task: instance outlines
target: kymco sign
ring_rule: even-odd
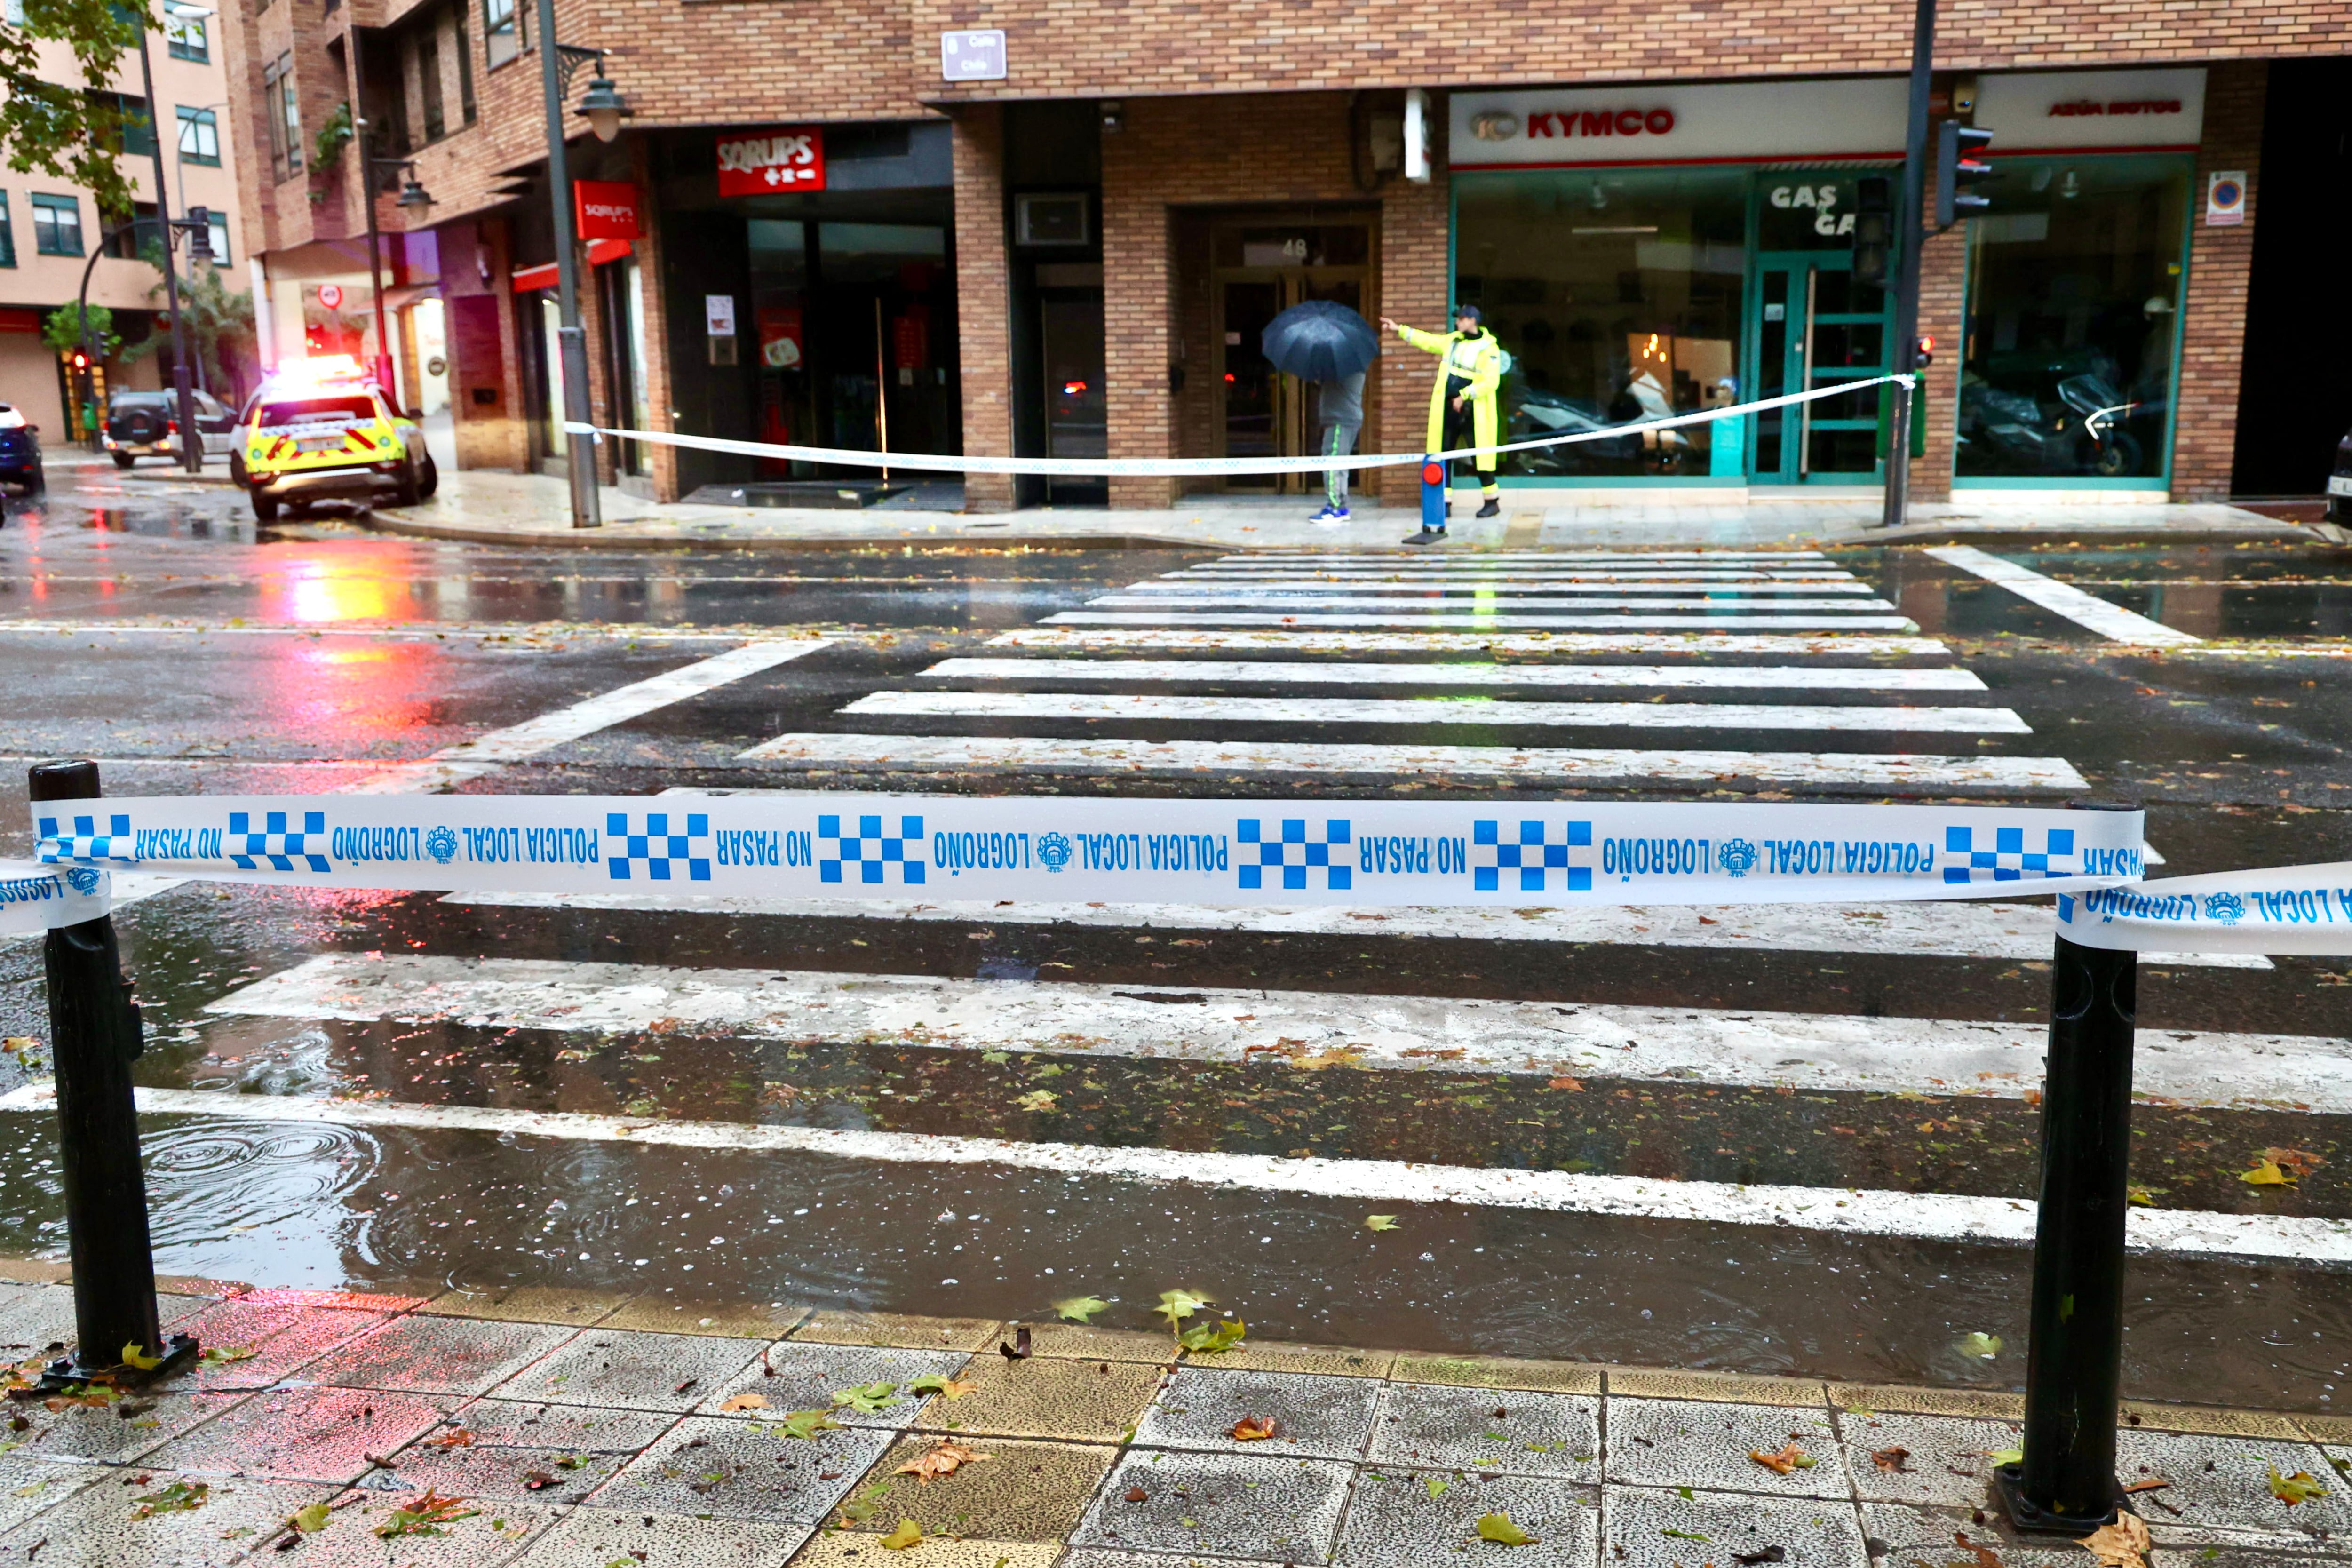
[[[574,183],[577,227],[582,240],[634,239],[641,235],[637,189],[631,183],[582,180]]]
[[[825,190],[825,173],[822,131],[814,126],[728,134],[717,142],[719,195],[723,197]]]

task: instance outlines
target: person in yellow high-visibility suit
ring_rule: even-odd
[[[1493,334],[1484,330],[1479,307],[1465,303],[1454,311],[1454,331],[1444,334],[1422,331],[1383,316],[1380,325],[1412,346],[1441,356],[1440,373],[1433,388],[1425,449],[1430,452],[1496,445],[1499,437],[1499,392],[1503,371],[1502,351]],[[1485,450],[1474,458],[1484,501],[1476,516],[1488,519],[1499,513],[1499,489],[1496,477],[1497,454]],[[1412,535],[1404,542],[1425,543],[1445,537],[1444,526]]]

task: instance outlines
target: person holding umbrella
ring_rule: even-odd
[[[1261,349],[1275,369],[1318,385],[1318,455],[1335,458],[1351,455],[1362,424],[1362,395],[1367,369],[1379,353],[1379,337],[1359,313],[1336,300],[1307,300],[1280,312],[1262,331]],[[1326,470],[1326,504],[1310,521],[1328,527],[1349,521],[1348,469]]]
[[[1441,372],[1433,386],[1426,435],[1427,449],[1431,453],[1467,447],[1491,448],[1498,442],[1500,387],[1504,367],[1502,352],[1494,335],[1482,330],[1482,313],[1475,304],[1463,303],[1454,310],[1454,330],[1450,335],[1422,331],[1383,316],[1381,329],[1394,331],[1408,344],[1441,356]],[[1476,517],[1490,518],[1499,514],[1499,489],[1496,476],[1497,454],[1490,449],[1476,452],[1474,461],[1484,500]],[[1446,537],[1443,526],[1407,537],[1405,543],[1427,543]]]

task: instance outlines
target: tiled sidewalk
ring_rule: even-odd
[[[263,1290],[167,1296],[165,1316],[214,1348],[252,1352],[108,1406],[16,1405],[0,1461],[0,1564],[62,1568],[208,1568],[239,1563],[539,1568],[1169,1568],[1337,1563],[1362,1568],[1487,1561],[1520,1568],[1948,1568],[2093,1567],[2091,1555],[2063,1542],[2018,1546],[1981,1515],[1990,1453],[2015,1446],[2018,1401],[2006,1394],[1247,1342],[1226,1354],[1174,1357],[1160,1334],[1035,1324],[1029,1360],[1000,1355],[1010,1325],[531,1291],[420,1299]],[[2352,1562],[2352,1418],[2134,1405],[2122,1436],[2124,1479],[2169,1483],[2142,1495],[2161,1564]],[[1,1349],[14,1360],[47,1353],[72,1331],[71,1297],[37,1265],[0,1269]],[[428,1489],[472,1511],[434,1533],[377,1534]],[[926,1485],[898,1469],[946,1438],[983,1456]],[[2273,1496],[2271,1471],[2315,1477],[2328,1493],[2290,1508]],[[803,1441],[783,1432],[788,1413],[827,1408],[839,1425]],[[1479,1540],[1478,1521],[1497,1514],[1534,1540],[1520,1545]],[[1793,1446],[1815,1463],[1778,1473],[1748,1457]],[[907,1390],[926,1374],[973,1385],[953,1397]],[[298,1534],[286,1522],[311,1504],[328,1504],[322,1529]],[[1231,1435],[1244,1416],[1273,1421],[1272,1437],[1244,1442]],[[835,1405],[835,1393],[869,1384],[873,1410]],[[910,1518],[925,1539],[903,1549],[885,1542]]]

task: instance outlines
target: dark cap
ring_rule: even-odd
[[[1483,315],[1478,305],[1465,302],[1457,305],[1453,313],[1455,320],[1465,316],[1476,322],[1483,322]]]

